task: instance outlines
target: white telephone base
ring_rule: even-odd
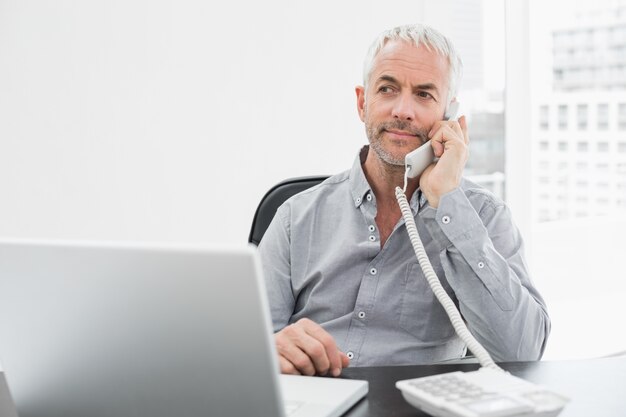
[[[470,372],[455,372],[399,381],[395,385],[411,405],[433,416],[442,417],[549,417],[558,415],[569,400],[563,396],[538,385],[529,382],[502,371],[486,368]]]

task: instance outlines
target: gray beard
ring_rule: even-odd
[[[420,146],[428,140],[428,130],[424,129],[419,129],[411,127],[409,123],[401,120],[394,120],[396,121],[383,123],[375,127],[371,125],[366,125],[366,133],[371,147],[380,159],[387,164],[395,166],[404,166],[405,163],[404,158],[398,159],[385,150],[382,141],[382,136],[386,130],[391,129],[403,130],[415,135],[421,140]]]

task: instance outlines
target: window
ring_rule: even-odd
[[[541,151],[545,151],[549,150],[549,142],[547,141],[541,141],[539,145],[540,152]]]
[[[540,113],[539,117],[540,123],[540,128],[543,130],[548,130],[549,128],[549,106],[545,105],[544,105],[540,107]]]
[[[621,130],[626,130],[626,103],[619,103],[618,108],[618,129]],[[622,77],[626,80],[626,76]],[[625,55],[626,57],[626,52]]]
[[[584,104],[579,104],[577,107],[577,128],[580,130],[585,130],[587,129],[588,117],[588,105]]]
[[[521,1],[528,6],[529,20],[525,28],[528,32],[530,71],[530,115],[540,119],[527,122],[533,127],[532,148],[535,152],[532,156],[541,160],[542,142],[553,153],[544,155],[554,168],[562,161],[568,162],[571,169],[553,169],[548,177],[538,164],[526,165],[538,171],[521,173],[538,190],[532,202],[532,265],[553,316],[566,317],[567,325],[554,323],[554,333],[543,358],[551,359],[596,357],[626,350],[626,333],[614,337],[612,329],[620,326],[618,305],[626,296],[626,281],[609,279],[591,289],[588,284],[588,271],[599,266],[601,276],[610,277],[620,276],[619,263],[598,265],[590,260],[595,256],[605,259],[620,259],[623,255],[622,239],[626,234],[626,86],[626,8],[624,2],[581,0],[574,2],[555,0],[539,3]],[[550,110],[550,128],[541,130],[542,112]],[[585,303],[593,304],[594,313],[580,311],[576,306]],[[590,247],[589,242],[609,242],[600,248]],[[510,85],[515,85],[524,78],[510,79]],[[552,194],[552,199],[541,199],[542,194]],[[580,338],[581,331],[587,335],[584,342]],[[508,15],[512,22],[519,16]],[[586,236],[578,240],[582,231]],[[518,2],[510,0],[507,5]]]
[[[558,126],[559,130],[566,130],[568,126],[568,106],[566,105],[559,105],[558,108]]]
[[[597,126],[598,130],[606,130],[608,129],[609,121],[609,111],[608,104],[598,104],[597,107]]]

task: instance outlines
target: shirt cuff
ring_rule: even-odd
[[[476,237],[477,228],[484,231],[484,226],[478,214],[461,188],[457,188],[441,196],[438,208],[433,208],[427,203],[419,213],[420,218],[424,221],[426,227],[440,251],[450,247],[455,242],[471,239]]]

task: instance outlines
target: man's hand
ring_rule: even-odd
[[[464,167],[469,156],[468,149],[469,139],[465,115],[457,121],[440,121],[435,123],[428,134],[435,156],[440,158],[438,162],[428,167],[422,174],[420,178],[420,187],[431,207],[437,208],[441,196],[457,188],[460,184]]]
[[[308,319],[304,318],[282,329],[274,335],[280,363],[281,372],[285,374],[308,375],[326,375],[339,376],[342,368],[349,366],[349,358],[338,349],[333,337],[318,324]]]

